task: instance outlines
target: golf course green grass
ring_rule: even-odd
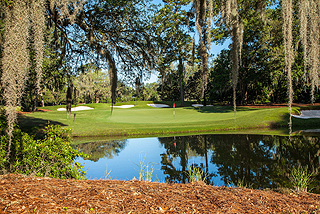
[[[235,120],[235,115],[231,106],[219,106],[193,107],[188,103],[188,107],[166,108],[156,108],[146,105],[153,102],[141,101],[136,102],[120,103],[116,105],[136,105],[132,108],[113,108],[113,113],[111,114],[111,105],[102,103],[94,104],[87,104],[86,106],[94,108],[93,110],[85,110],[72,112],[71,120],[67,119],[67,115],[65,111],[57,111],[57,109],[66,106],[52,106],[40,108],[51,111],[40,112],[40,111],[28,114],[21,115],[19,118],[19,124],[22,129],[30,133],[36,133],[43,127],[49,124],[58,124],[64,126],[68,126],[73,130],[71,136],[113,136],[156,135],[179,133],[202,132],[206,132],[228,130],[251,129],[267,127],[287,127],[289,119],[288,108],[256,108],[238,107]],[[305,120],[293,118],[293,127],[314,127],[320,124],[320,119],[311,119]],[[296,112],[300,108],[294,108]],[[172,107],[172,102],[168,104]],[[74,112],[76,115],[74,121]]]

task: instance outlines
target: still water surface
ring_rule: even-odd
[[[88,160],[78,159],[79,162],[84,164],[89,179],[104,179],[108,172],[108,179],[130,180],[133,178],[139,178],[140,163],[143,161],[143,165],[153,168],[154,172],[151,181],[188,183],[187,171],[193,164],[207,174],[207,183],[218,186],[227,186],[242,185],[254,188],[270,188],[283,187],[294,188],[291,183],[289,177],[292,168],[301,167],[307,171],[317,173],[320,167],[320,138],[311,136],[292,136],[288,137],[267,135],[233,134],[223,134],[219,135],[201,135],[153,138],[144,138],[120,140],[102,141],[81,144],[74,147],[90,156]],[[309,189],[320,194],[320,172],[315,176],[313,176],[313,182],[309,185]]]

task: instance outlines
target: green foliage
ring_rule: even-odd
[[[116,99],[117,102],[127,102],[132,100],[134,91],[131,87],[129,87],[125,84],[123,82],[119,82],[118,80],[116,95],[117,98]]]
[[[167,73],[165,76],[165,80],[162,84],[162,92],[161,89],[161,84],[157,89],[160,95],[161,100],[164,101],[175,101],[180,100],[180,87],[179,74],[174,72],[170,73]]]
[[[208,90],[210,90],[210,100],[214,100],[220,102],[229,101],[231,104],[232,98],[231,99],[232,90],[232,86],[230,77],[231,75],[230,51],[231,50],[222,50],[218,56],[214,59],[214,66],[211,70],[209,76],[209,83]]]
[[[4,0],[4,2],[5,2],[7,6],[11,6],[13,3],[13,1],[11,0]]]
[[[199,181],[204,182],[206,179],[206,175],[204,175],[204,171],[199,167],[195,164],[193,163],[190,167],[189,165],[188,171],[186,173],[189,179],[190,184],[191,183],[194,182],[201,182]]]
[[[21,132],[21,130],[16,127],[14,131],[10,154],[8,158],[6,157],[8,144],[8,138],[5,132],[7,126],[3,116],[0,121],[0,131],[1,135],[0,142],[0,174],[9,173],[18,173],[43,177],[66,178],[83,179],[85,175],[83,168],[79,163],[74,161],[78,156],[86,157],[86,155],[73,149],[70,145],[71,141],[71,137],[67,134],[71,131],[59,126],[50,125],[45,128],[45,135],[43,139],[39,140],[34,139],[34,138],[26,133]]]
[[[156,29],[157,41],[160,51],[158,55],[158,66],[161,77],[162,75],[162,80],[166,79],[167,74],[166,74],[169,70],[167,69],[173,62],[178,61],[177,72],[179,76],[175,77],[177,85],[178,91],[181,93],[175,98],[170,97],[168,98],[164,97],[168,91],[164,92],[165,88],[161,85],[161,96],[162,100],[180,100],[183,106],[184,104],[184,78],[185,74],[184,69],[184,62],[189,61],[191,57],[190,54],[192,45],[192,40],[187,29],[192,32],[193,20],[192,22],[193,16],[191,12],[187,12],[186,8],[191,2],[190,0],[186,0],[178,1],[169,0],[163,2],[164,4],[162,8],[158,12],[155,17]],[[177,71],[171,70],[172,73]],[[165,85],[164,81],[161,83]]]
[[[142,99],[142,100],[151,101],[155,101],[159,100],[159,94],[158,96],[157,88],[158,84],[156,83],[147,83],[142,89],[142,95],[141,93]]]
[[[199,71],[194,73],[194,74],[190,76],[187,82],[185,92],[186,99],[191,100],[197,100],[197,102],[200,102],[201,98],[202,100],[201,93],[201,83],[202,79],[201,74],[202,73],[200,69]]]
[[[243,179],[239,178],[233,185],[240,188],[244,188],[253,189],[253,184],[249,184],[245,181],[244,177]]]
[[[54,105],[65,104],[66,102],[66,94],[67,88],[64,88],[60,90],[51,90],[47,88],[46,87],[43,91],[43,99],[45,103],[45,105]]]
[[[312,179],[315,175],[315,173],[309,173],[307,169],[308,168],[304,168],[299,165],[298,167],[293,167],[290,172],[288,176],[291,183],[296,190],[297,191],[303,191],[307,192],[308,191],[308,187],[312,181]]]
[[[77,98],[79,103],[98,103],[105,100],[108,97],[110,97],[110,87],[109,78],[108,78],[106,73],[102,72],[101,69],[97,68],[95,65],[89,64],[82,67],[85,69],[85,73],[81,73],[80,75],[75,78],[74,84],[77,89],[79,92],[79,94]]]

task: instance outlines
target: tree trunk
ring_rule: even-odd
[[[115,104],[116,100],[116,96],[117,80],[117,70],[114,58],[113,57],[109,51],[106,51],[105,54],[109,68],[110,81],[111,87],[111,92],[112,104]]]
[[[44,104],[43,93],[41,91],[40,95],[41,99],[41,107],[42,107],[46,106]]]
[[[72,86],[68,86],[66,97],[67,101],[66,109],[67,113],[67,117],[69,120],[69,126],[70,124],[71,109],[72,103]]]
[[[179,68],[178,69],[180,81],[180,86],[181,102],[181,106],[184,106],[184,88],[183,84],[184,86],[183,81],[184,76],[183,73],[184,75],[183,68],[183,62],[181,56],[179,59],[179,66],[178,66]]]
[[[34,113],[36,111],[38,104],[38,96],[36,93],[34,100],[34,102],[32,110]]]

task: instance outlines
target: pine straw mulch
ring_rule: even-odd
[[[62,180],[58,179],[34,177],[14,174],[0,176],[0,213],[320,213],[320,195],[302,192],[293,192],[285,194],[271,191],[254,190],[242,188],[218,187],[206,185],[202,183],[180,184],[172,184],[145,182],[133,180],[129,181],[107,180]]]
[[[40,112],[46,112],[51,111],[53,110],[45,109],[38,109],[35,111]],[[30,114],[34,112],[28,112],[18,111],[18,112],[19,115]]]

